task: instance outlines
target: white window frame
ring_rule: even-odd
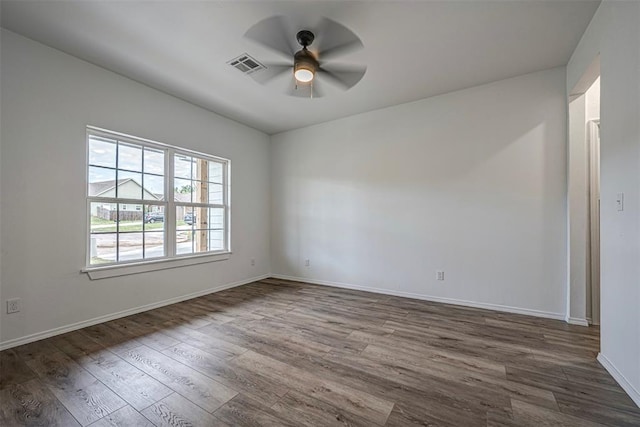
[[[85,188],[86,212],[86,229],[85,268],[81,270],[87,273],[91,279],[97,279],[184,266],[228,259],[231,253],[230,242],[230,216],[231,212],[230,199],[230,160],[220,157],[100,128],[92,126],[87,126],[86,133],[86,154],[85,169],[86,173]],[[89,142],[91,136],[103,137],[141,146],[163,151],[165,156],[164,192],[165,196],[163,201],[155,201],[143,199],[135,199],[98,197],[89,195]],[[131,261],[119,261],[107,264],[90,264],[91,256],[91,203],[112,203],[142,205],[146,204],[164,206],[164,256],[155,258]],[[223,168],[222,176],[223,204],[193,203],[176,202],[174,195],[174,162],[176,154],[190,156],[222,164]],[[198,253],[176,254],[176,206],[182,206],[212,208],[222,208],[224,213],[223,249]]]

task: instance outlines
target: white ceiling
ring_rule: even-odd
[[[599,0],[566,1],[562,0],[462,1],[356,1],[294,1],[244,1],[3,1],[0,8],[3,27],[263,131],[271,134],[540,70],[565,65],[599,4]],[[226,64],[231,59],[245,52],[266,63],[281,57],[245,39],[242,35],[257,21],[276,14],[284,15],[303,28],[314,26],[321,17],[328,17],[350,28],[364,42],[364,48],[339,63],[367,64],[365,77],[349,91],[330,91],[324,98],[304,99],[285,95],[270,87],[261,86],[252,79]]]

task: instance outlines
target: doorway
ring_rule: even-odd
[[[594,60],[577,85],[569,94],[568,186],[568,215],[569,237],[568,251],[569,261],[567,304],[567,323],[586,326],[600,324],[600,71],[599,57]]]

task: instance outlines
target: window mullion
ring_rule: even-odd
[[[145,204],[148,205],[164,205],[165,202],[155,200],[135,199],[122,198],[118,199],[119,198],[99,197],[91,196],[87,198],[88,201],[98,203],[120,203],[126,205],[126,204],[141,205]]]
[[[223,245],[225,250],[230,251],[230,198],[230,190],[229,181],[230,167],[228,162],[225,162],[224,165],[222,177],[223,185],[223,202],[224,204],[223,209],[224,219],[223,223],[224,231],[224,236],[223,234],[224,241]]]
[[[166,186],[165,194],[167,194],[167,206],[165,216],[166,220],[165,229],[166,234],[165,238],[167,254],[168,257],[174,257],[176,254],[176,215],[174,191],[173,185],[174,179],[174,149],[169,149],[166,151],[167,157],[165,164],[166,170],[165,174]]]

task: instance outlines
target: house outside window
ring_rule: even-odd
[[[87,131],[88,159],[87,204],[88,224],[87,267],[126,264],[229,252],[229,160],[168,145],[90,127]]]

